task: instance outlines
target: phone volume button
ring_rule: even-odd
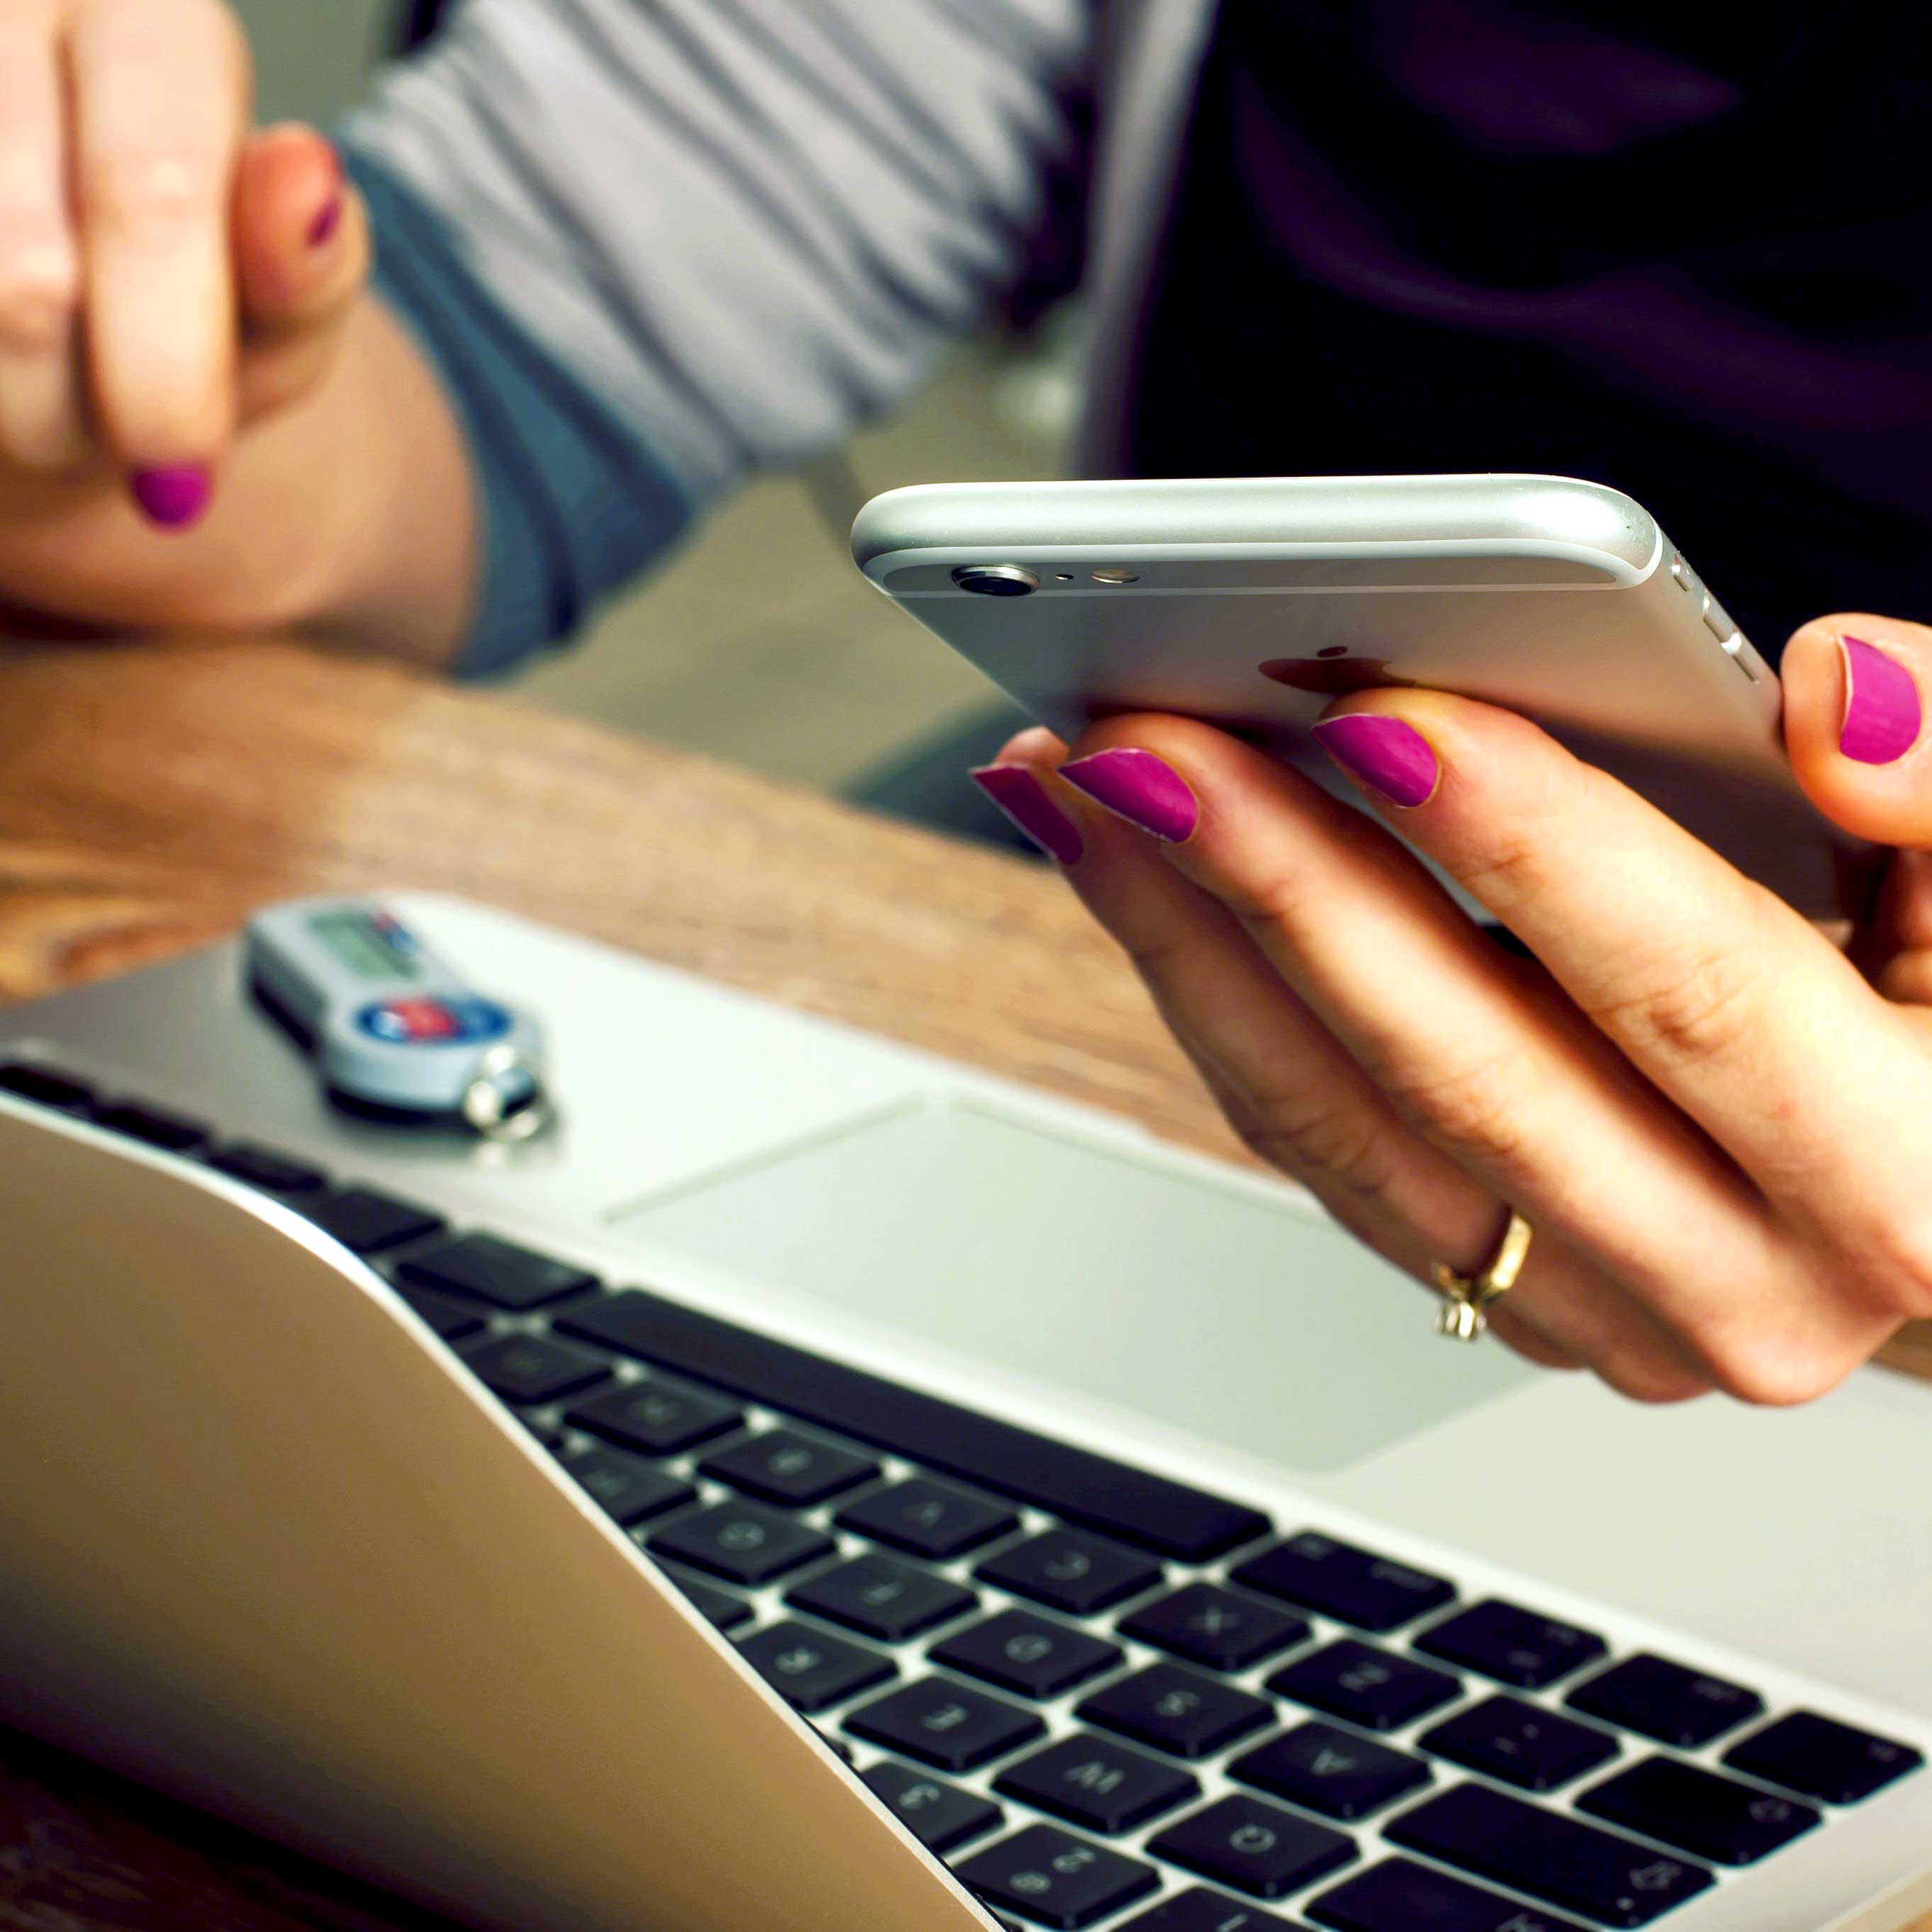
[[[1702,615],[1703,622],[1713,636],[1728,647],[1738,634],[1737,628],[1722,608],[1707,592],[1702,600]]]
[[[1721,640],[1720,647],[1748,681],[1754,684],[1763,682],[1767,668],[1742,632],[1733,631],[1729,637]]]

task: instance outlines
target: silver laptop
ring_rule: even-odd
[[[1124,1123],[470,905],[400,895],[401,917],[548,1026],[560,1125],[520,1147],[355,1119],[326,1101],[302,1052],[248,995],[232,946],[0,1016],[0,1190],[8,1341],[0,1384],[0,1716],[480,1926],[515,1932],[958,1932],[998,1924],[1159,1932],[1545,1932],[1667,1922],[1673,1932],[1898,1932],[1932,1901],[1932,1388],[1875,1369],[1806,1410],[1636,1409],[1592,1385],[1438,1341],[1419,1291],[1360,1252],[1295,1190],[1164,1146]]]

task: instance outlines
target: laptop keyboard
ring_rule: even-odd
[[[886,1805],[1010,1924],[1122,1932],[1558,1932],[1646,1926],[1923,1768],[1917,1750],[1808,1710],[1772,1710],[1758,1691],[1648,1652],[1616,1655],[1602,1635],[1307,1526],[1275,1526],[1260,1510],[958,1406],[637,1288],[611,1289],[586,1270],[370,1189],[339,1184],[317,1166],[38,1064],[0,1065],[0,1089],[195,1160],[277,1196],[366,1258]]]

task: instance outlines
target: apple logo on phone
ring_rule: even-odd
[[[1385,658],[1349,656],[1346,646],[1330,646],[1306,658],[1284,658],[1268,660],[1258,667],[1262,675],[1288,688],[1323,697],[1340,697],[1363,691],[1392,688],[1414,688],[1413,682],[1392,674]]]

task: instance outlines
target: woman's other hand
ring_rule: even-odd
[[[1438,1259],[1466,1274],[1482,1267],[1514,1208],[1538,1230],[1518,1286],[1490,1311],[1498,1334],[1546,1366],[1586,1366],[1631,1397],[1668,1402],[1718,1389],[1754,1403],[1790,1404],[1824,1394],[1910,1318],[1932,1317],[1932,755],[1919,694],[1932,686],[1932,631],[1868,616],[1825,619],[1799,632],[1785,658],[1786,741],[1814,802],[1848,832],[1898,849],[1880,903],[1847,954],[1641,799],[1513,714],[1468,700],[1410,689],[1352,696],[1332,709],[1316,734],[1378,815],[1485,904],[1536,956],[1510,956],[1467,920],[1408,852],[1289,769],[1200,723],[1158,716],[1109,719],[1069,752],[1043,731],[1022,734],[981,782],[1063,864],[1077,892],[1127,951],[1237,1130],[1255,1151],[1310,1188],[1346,1226],[1420,1280]]]
[[[250,629],[304,622],[421,656],[447,652],[467,598],[469,491],[460,437],[428,370],[367,292],[371,250],[365,215],[330,141],[303,126],[251,129],[250,58],[240,26],[220,0],[6,0],[0,7],[0,606],[113,629],[187,625]]]

